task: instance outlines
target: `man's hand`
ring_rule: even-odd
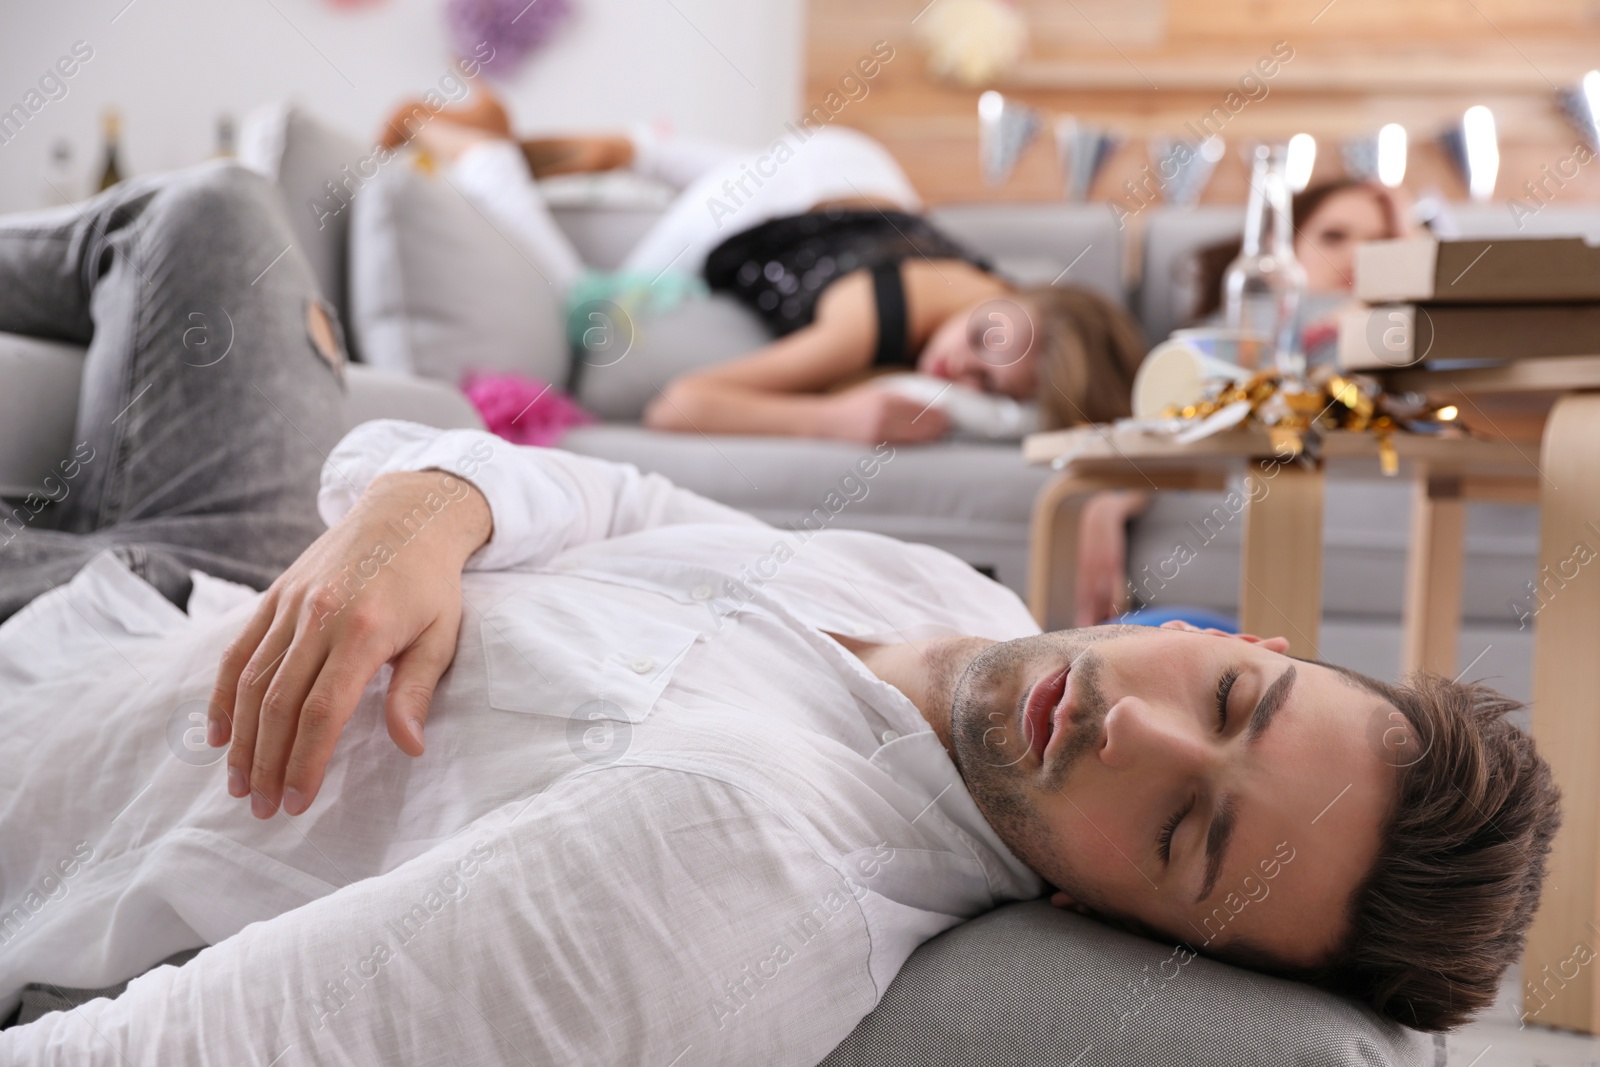
[[[229,793],[236,797],[251,794],[253,814],[268,819],[281,801],[288,815],[303,813],[315,797],[338,738],[369,681],[384,663],[394,664],[385,706],[390,737],[409,756],[423,753],[422,731],[435,685],[454,658],[461,614],[460,574],[467,558],[490,538],[493,523],[486,499],[473,485],[445,471],[391,473],[375,478],[348,514],[313,543],[265,592],[253,616],[223,655],[209,707],[208,743],[216,747],[233,740],[228,756]]]

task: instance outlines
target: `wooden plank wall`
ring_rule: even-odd
[[[1495,112],[1503,156],[1495,200],[1529,199],[1523,183],[1541,179],[1556,203],[1600,202],[1600,159],[1574,163],[1579,137],[1560,112],[1554,94],[1600,64],[1600,0],[1155,0],[1016,0],[1031,30],[1028,54],[992,86],[1055,115],[1069,114],[1118,129],[1127,139],[1097,180],[1091,199],[1129,198],[1123,185],[1148,163],[1147,138],[1177,132],[1219,106],[1243,76],[1281,40],[1294,55],[1267,84],[1267,93],[1230,116],[1223,134],[1229,145],[1202,202],[1237,203],[1245,197],[1248,173],[1238,150],[1245,140],[1311,132],[1319,141],[1315,180],[1341,175],[1340,141],[1398,120],[1412,135],[1406,188],[1464,198],[1465,189],[1434,136],[1473,104],[1486,104]],[[998,189],[984,186],[978,171],[976,101],[979,91],[933,81],[912,24],[929,0],[809,0],[805,108],[814,107],[882,40],[896,50],[859,99],[847,102],[834,120],[866,131],[890,147],[929,202],[1054,199],[1063,181],[1049,130],[1043,130],[1008,182]],[[1545,175],[1565,162],[1570,177],[1557,188]]]

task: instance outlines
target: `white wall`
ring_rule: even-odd
[[[0,213],[30,208],[40,203],[48,148],[59,138],[71,140],[81,191],[101,171],[99,115],[113,103],[123,114],[124,173],[147,173],[184,166],[210,154],[217,114],[227,111],[237,118],[259,103],[291,96],[336,125],[367,138],[394,104],[436,86],[452,60],[440,0],[380,0],[338,8],[325,0],[132,0],[3,0],[0,4],[0,112],[18,103],[78,40],[93,48],[93,57],[66,83],[67,95],[44,104],[15,137],[0,145]],[[498,84],[520,130],[606,128],[638,121],[665,121],[678,131],[755,144],[766,141],[797,111],[802,81],[803,0],[571,0],[572,14],[545,48],[532,55],[517,74]]]

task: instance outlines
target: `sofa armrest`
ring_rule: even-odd
[[[0,496],[20,498],[43,487],[44,479],[72,455],[72,437],[79,397],[84,351],[80,346],[0,333]]]

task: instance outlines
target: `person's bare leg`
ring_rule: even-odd
[[[474,93],[469,104],[433,111],[420,99],[409,100],[396,108],[384,123],[380,133],[380,145],[391,150],[412,141],[430,124],[440,122],[473,128],[503,139],[515,139],[508,112],[497,96],[480,86]]]
[[[628,136],[613,134],[516,139],[508,112],[501,100],[491,91],[479,85],[468,104],[431,111],[421,99],[408,100],[393,111],[380,130],[380,143],[391,150],[413,142],[432,152],[432,142],[442,136],[447,145],[457,149],[446,156],[459,154],[459,139],[439,126],[463,128],[518,143],[534,178],[543,178],[563,174],[590,173],[628,167],[633,159],[633,145]]]

